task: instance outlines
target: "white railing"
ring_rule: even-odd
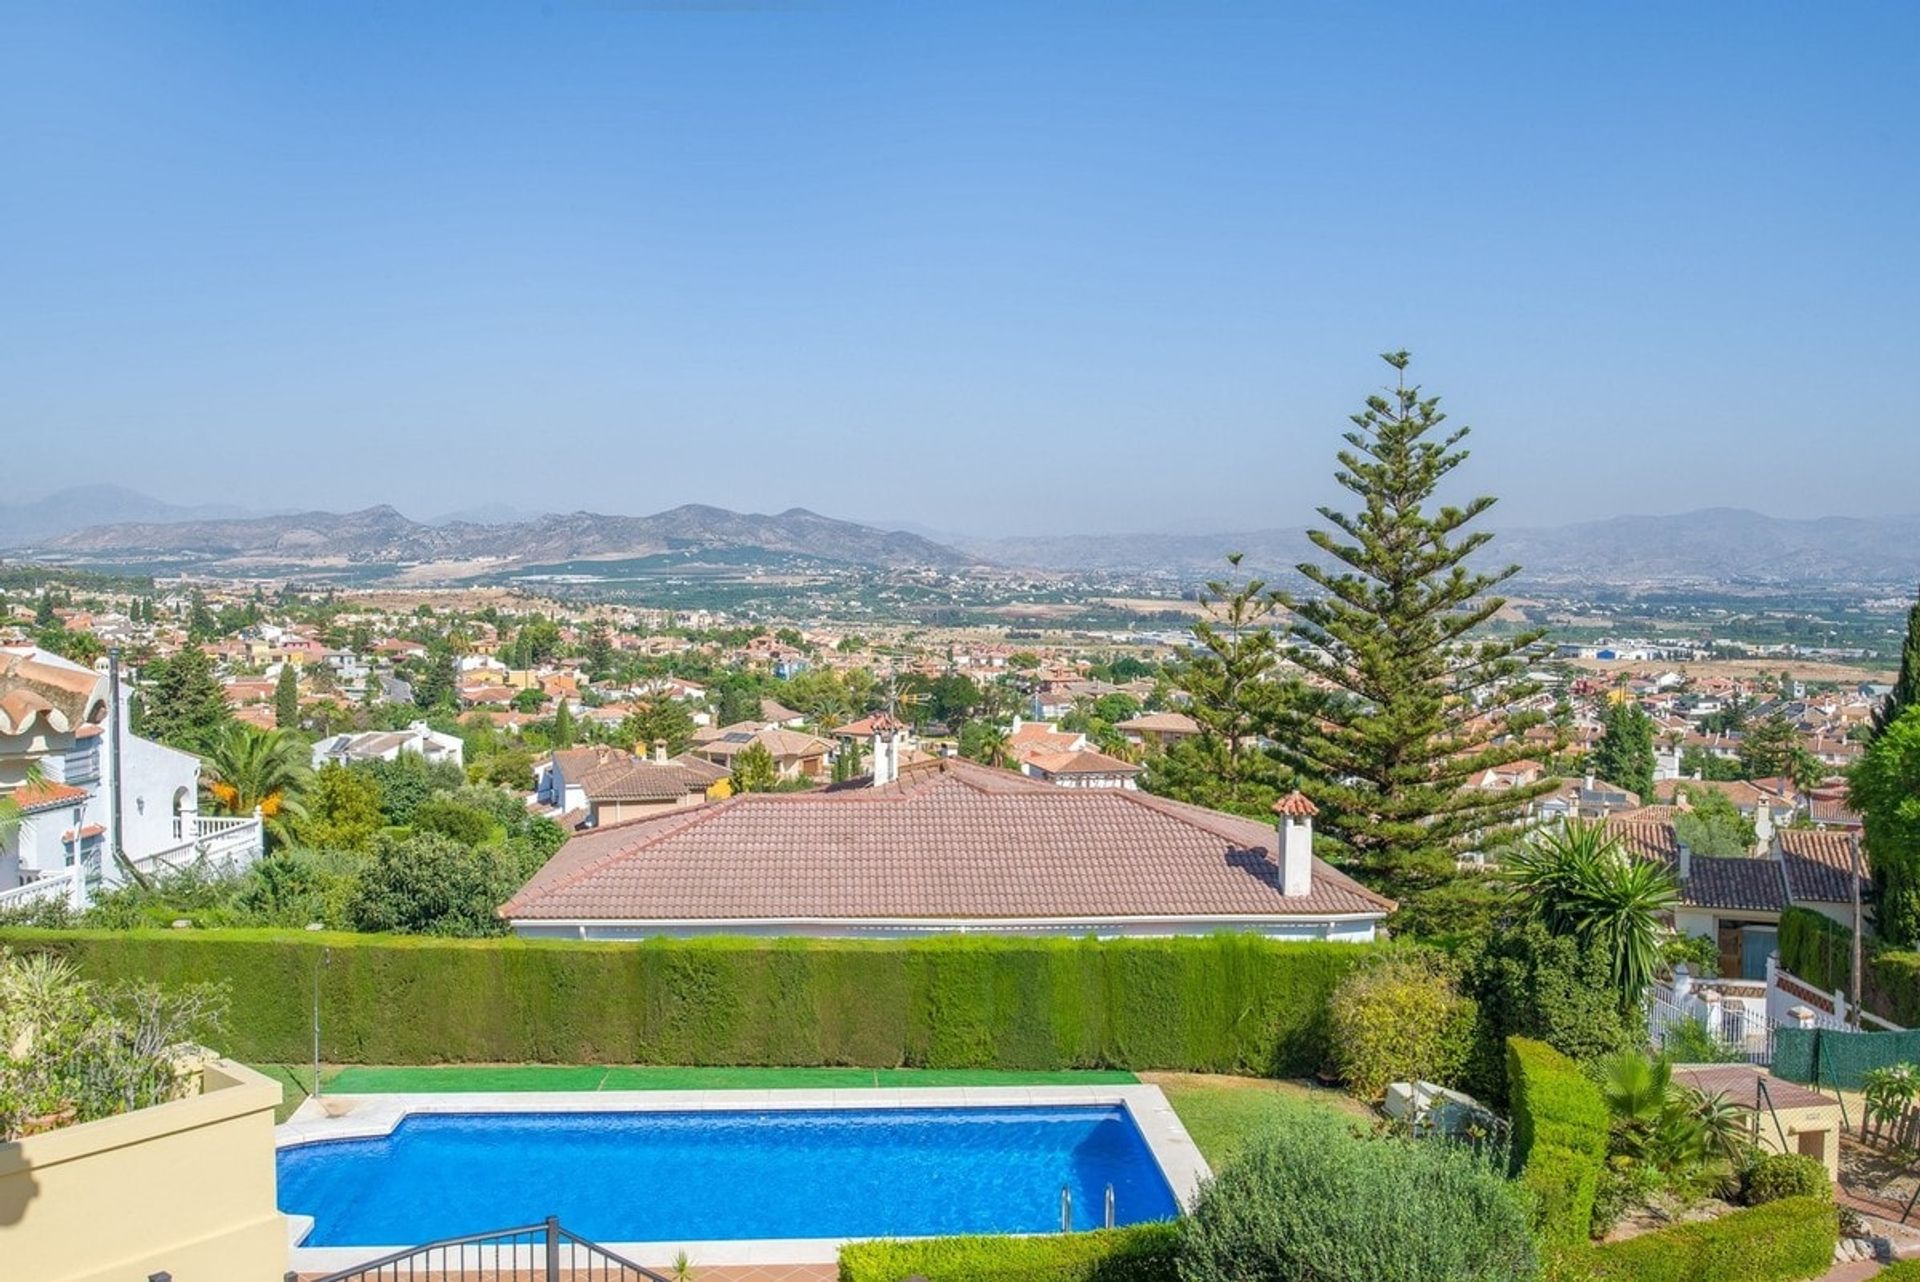
[[[207,837],[237,831],[259,825],[258,816],[240,816],[236,817],[204,816],[193,813],[184,813],[173,817],[173,835],[176,841],[188,842]]]
[[[44,902],[69,901],[73,898],[77,873],[77,868],[67,867],[48,874],[38,879],[4,891],[0,891],[0,910],[21,908]]]
[[[1775,1023],[1768,1017],[1765,996],[1748,994],[1759,986],[1748,982],[1729,982],[1723,989],[1712,981],[1693,981],[1681,971],[1672,986],[1657,982],[1647,990],[1648,1038],[1656,1048],[1666,1049],[1683,1025],[1693,1024],[1704,1030],[1724,1055],[1756,1064],[1769,1065],[1773,1059]]]

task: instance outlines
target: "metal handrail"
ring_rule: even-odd
[[[459,1282],[463,1279],[496,1279],[503,1276],[500,1252],[525,1247],[534,1253],[523,1272],[517,1259],[509,1262],[514,1278],[524,1277],[530,1282],[562,1282],[562,1277],[590,1277],[600,1282],[671,1282],[667,1278],[562,1227],[554,1216],[540,1223],[445,1238],[401,1250],[321,1277],[315,1282],[377,1282],[383,1278],[435,1278],[442,1282]],[[448,1262],[446,1252],[474,1247],[477,1256],[471,1266],[464,1260]],[[561,1245],[573,1247],[563,1271]],[[490,1264],[479,1250],[491,1245],[495,1251]],[[284,1282],[295,1282],[296,1272],[287,1271]],[[586,1253],[585,1268],[573,1252]],[[443,1256],[437,1267],[433,1260],[434,1252]],[[525,1244],[508,1240],[526,1238]]]

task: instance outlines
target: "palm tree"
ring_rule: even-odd
[[[1570,820],[1552,831],[1540,833],[1520,847],[1507,862],[1508,876],[1528,898],[1540,919],[1552,932],[1569,934],[1606,957],[1623,1009],[1638,1001],[1653,979],[1660,960],[1661,913],[1669,912],[1679,899],[1679,888],[1672,873],[1663,864],[1630,856],[1601,825]]]
[[[975,738],[974,757],[982,764],[994,767],[1008,767],[1011,763],[1011,753],[1008,733],[996,724],[985,723]]]
[[[288,821],[304,818],[302,795],[311,775],[307,746],[300,738],[281,730],[263,730],[241,723],[231,723],[220,732],[203,758],[203,787],[215,813],[249,817],[257,809],[275,840],[285,842]]]

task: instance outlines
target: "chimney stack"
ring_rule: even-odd
[[[1755,854],[1765,856],[1770,852],[1775,830],[1771,806],[1765,798],[1761,798],[1756,805],[1754,825],[1756,835]]]
[[[668,761],[667,744],[664,739],[657,739],[652,742],[651,749],[652,760],[656,763],[664,763]]]
[[[1677,852],[1677,878],[1683,884],[1689,881],[1691,873],[1691,850],[1689,844],[1679,840],[1676,844]]]
[[[871,744],[872,765],[871,769],[872,787],[878,788],[893,783],[898,777],[897,724],[889,714],[883,713],[875,716]]]
[[[1280,881],[1283,895],[1290,897],[1305,897],[1312,891],[1312,819],[1318,808],[1302,793],[1294,791],[1274,804],[1273,811],[1278,818],[1278,846]]]

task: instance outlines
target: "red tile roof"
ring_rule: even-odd
[[[1783,868],[1792,898],[1796,901],[1813,901],[1829,903],[1848,903],[1852,900],[1856,836],[1844,831],[1783,829],[1776,833]]]
[[[515,920],[941,920],[1384,916],[1396,906],[1316,859],[1310,895],[1290,898],[1280,892],[1274,829],[1269,825],[1121,789],[1066,789],[957,761],[943,761],[881,789],[745,795],[670,816],[606,828],[573,837],[500,912]]]
[[[85,788],[67,784],[46,781],[26,784],[14,789],[10,796],[20,807],[22,811],[29,812],[57,808],[85,800],[89,794]]]

